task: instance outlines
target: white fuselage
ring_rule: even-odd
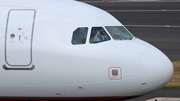
[[[106,12],[92,6],[75,1],[67,0],[51,0],[47,1],[39,0],[0,0],[0,58],[0,83],[0,97],[113,97],[136,96],[148,93],[164,86],[171,78],[173,74],[173,69],[172,64],[166,56],[156,48],[149,44],[133,36],[133,38],[129,40],[114,40],[105,27],[108,26],[124,26],[112,16]],[[91,29],[94,27],[102,27],[107,33],[110,38],[108,41],[97,43],[90,43]],[[72,44],[72,40],[73,32],[77,29],[77,28],[86,27],[87,31],[87,37],[84,44],[80,44],[76,45]]]

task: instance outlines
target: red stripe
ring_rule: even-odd
[[[110,97],[112,98],[106,97],[108,98],[0,98],[0,101],[120,101],[134,98],[136,97]]]

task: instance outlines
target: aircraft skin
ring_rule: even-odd
[[[130,33],[121,23],[108,13],[98,8],[77,1],[67,0],[0,0],[0,67],[0,101],[58,101],[65,100],[90,101],[94,100],[98,101],[105,100],[119,100],[143,95],[161,88],[170,80],[173,74],[173,67],[171,61],[159,50],[150,44],[135,37],[131,34],[126,34],[130,37],[129,39],[115,40],[112,36],[108,28],[119,28],[123,30],[127,33]],[[98,29],[107,33],[108,39],[102,42],[91,42],[90,37],[93,32],[93,28]],[[73,34],[77,31],[87,31],[87,37],[83,44],[77,44],[72,40]]]

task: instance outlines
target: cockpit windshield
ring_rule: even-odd
[[[107,26],[105,27],[112,37],[113,39],[118,40],[130,40],[134,37],[122,26]]]

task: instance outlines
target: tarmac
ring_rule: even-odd
[[[75,0],[77,1],[90,2],[180,2],[180,0]]]

